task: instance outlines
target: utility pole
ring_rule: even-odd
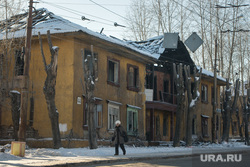
[[[216,143],[216,136],[217,138],[216,134],[217,134],[216,128],[216,124],[217,118],[216,120],[217,114],[217,46],[218,30],[218,26],[217,26],[216,30],[215,47],[215,52],[214,69],[214,88],[213,92],[214,96],[213,105],[213,110],[212,127],[212,143]],[[218,22],[219,24],[218,17],[219,17],[218,14],[218,7],[217,9],[217,16],[216,14],[217,18],[216,20],[218,25]]]
[[[217,67],[216,69],[217,63],[216,64],[217,58],[217,37],[215,40],[215,56],[214,71],[214,88],[213,92],[214,96],[213,105],[213,111],[212,126],[212,142],[215,143],[216,143],[216,116],[217,110],[216,112],[217,104]]]
[[[27,23],[26,32],[25,46],[24,65],[24,70],[22,79],[21,98],[21,110],[20,115],[21,121],[19,127],[18,140],[21,141],[26,141],[26,131],[27,115],[28,103],[29,85],[29,71],[30,59],[31,45],[32,27],[32,16],[33,0],[30,0],[29,5],[29,11]]]

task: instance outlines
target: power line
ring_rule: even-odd
[[[99,17],[89,14],[77,11],[78,10],[74,10],[63,6],[48,2],[46,2],[42,0],[39,0],[44,3],[60,9],[65,10],[76,15],[81,15],[79,16],[86,15],[99,19],[100,19],[105,21],[114,23],[114,21],[110,21],[110,20]]]
[[[126,20],[128,20],[128,19],[124,17],[119,14],[118,14],[115,12],[114,12],[111,10],[97,3],[92,0],[90,0],[91,2],[99,6],[112,13]]]

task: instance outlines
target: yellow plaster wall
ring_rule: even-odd
[[[73,93],[72,87],[73,81],[73,50],[70,48],[73,48],[73,42],[70,38],[62,36],[56,36],[52,35],[52,42],[53,46],[58,46],[59,48],[58,64],[57,68],[56,91],[55,101],[59,114],[59,123],[62,124],[67,125],[67,130],[65,132],[61,132],[62,135],[68,132],[72,127],[72,115],[73,101],[72,103]],[[32,39],[32,45],[30,67],[30,90],[34,90],[34,95],[33,93],[35,103],[34,114],[34,123],[33,125],[36,130],[38,130],[39,136],[44,137],[52,137],[50,121],[48,114],[47,106],[43,92],[43,88],[46,77],[46,72],[45,72],[39,44],[37,39]],[[51,56],[47,42],[47,38],[43,38],[43,42],[44,54],[46,58],[47,64],[49,64],[51,60],[50,58]]]
[[[82,78],[83,82],[84,81],[82,68],[81,49],[91,50],[91,43],[94,49],[94,53],[98,53],[98,82],[96,82],[96,86],[94,96],[104,100],[99,103],[103,105],[103,110],[102,117],[103,127],[99,131],[101,136],[105,138],[109,137],[108,126],[108,105],[107,100],[110,100],[122,103],[120,107],[120,119],[124,128],[126,128],[127,114],[127,108],[126,104],[137,106],[143,108],[138,113],[139,122],[138,123],[139,133],[145,135],[145,96],[144,92],[145,72],[145,65],[134,60],[129,59],[121,55],[116,54],[108,51],[95,45],[95,41],[90,40],[86,43],[79,40],[75,38],[75,43],[74,50],[75,54],[74,65],[74,102],[74,116],[73,129],[74,135],[79,136],[86,136],[87,132],[82,130],[83,118],[83,104],[77,105],[76,101],[77,97],[81,97],[83,93],[81,84],[79,79]],[[111,85],[107,83],[107,63],[108,57],[111,58],[116,59],[120,61],[120,86],[118,87]],[[140,91],[138,92],[127,90],[127,64],[137,65],[139,69]],[[105,43],[102,44],[105,45]]]

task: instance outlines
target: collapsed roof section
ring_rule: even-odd
[[[163,46],[164,36],[162,35],[160,36],[154,37],[149,39],[145,41],[127,41],[129,44],[141,50],[150,52],[152,55],[154,57],[162,62],[177,63],[181,63],[185,64],[190,65],[193,67],[196,67],[199,72],[201,68],[201,67],[195,65],[195,64],[191,58],[189,53],[186,47],[182,41],[178,40],[178,45],[177,49],[169,49],[163,48]],[[214,76],[213,72],[203,69],[202,70],[202,76],[207,79],[213,81]],[[225,85],[226,81],[226,79],[220,76],[217,76],[218,82],[218,84],[223,85]]]
[[[179,63],[194,65],[194,63],[189,54],[185,46],[182,41],[178,40],[178,45],[177,49],[168,49],[163,47],[164,37],[162,34],[161,36],[157,36],[149,39],[145,41],[127,41],[129,44],[143,51],[147,51],[151,53],[153,57],[154,57],[162,62]]]

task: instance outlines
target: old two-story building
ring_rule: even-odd
[[[158,141],[169,141],[173,140],[175,127],[175,115],[177,107],[176,94],[177,96],[176,87],[173,78],[173,63],[178,64],[189,65],[191,69],[195,68],[199,71],[200,67],[196,66],[191,57],[186,47],[182,41],[178,40],[178,45],[176,49],[163,48],[164,35],[152,38],[145,41],[133,42],[135,41],[127,41],[132,45],[144,51],[147,51],[159,58],[156,64],[147,66],[146,87],[146,126],[147,136],[149,140]],[[212,125],[211,122],[213,107],[213,83],[214,77],[212,72],[203,69],[202,74],[201,83],[199,88],[200,96],[200,101],[195,111],[192,125],[193,137],[205,141],[211,140],[211,129]],[[223,131],[220,131],[221,118],[220,113],[220,87],[226,85],[226,80],[221,77],[217,77],[217,109],[217,125],[218,139]],[[184,113],[182,123],[183,127],[181,135],[181,139],[185,140],[185,119],[186,115]]]
[[[56,93],[55,100],[57,109],[59,113],[59,121],[60,131],[62,138],[70,137],[75,138],[88,138],[87,112],[86,111],[85,93],[82,86],[81,79],[84,84],[82,62],[81,49],[83,49],[85,55],[91,54],[91,44],[93,47],[93,52],[96,57],[98,66],[98,81],[96,82],[94,94],[95,98],[95,117],[98,136],[99,139],[109,139],[113,132],[116,120],[121,120],[122,124],[127,130],[128,134],[134,135],[136,133],[142,136],[146,133],[146,117],[145,90],[146,64],[154,64],[156,58],[150,54],[127,44],[126,42],[91,31],[79,25],[75,24],[44,9],[37,9],[33,14],[33,18],[31,54],[29,77],[29,100],[28,121],[26,126],[30,126],[37,131],[40,138],[52,138],[52,133],[45,97],[43,93],[43,88],[46,77],[46,73],[44,69],[38,37],[38,32],[41,32],[45,58],[50,61],[50,53],[46,36],[47,30],[50,30],[51,38],[53,45],[59,47],[58,63],[56,85]],[[1,110],[1,138],[6,137],[4,132],[8,131],[13,124],[11,115],[10,106]],[[23,55],[20,47],[13,51],[11,65],[13,70],[19,67],[23,68]],[[25,37],[25,25],[15,30],[14,34],[10,32],[8,34],[10,38],[12,36],[16,39]],[[7,26],[10,26],[9,30],[24,23],[19,20],[25,20],[26,15],[19,15]],[[20,85],[18,81],[18,77],[22,76],[22,69],[19,73],[11,73],[9,79],[13,78],[16,83],[12,89],[20,91]],[[1,31],[1,40],[5,35],[5,31]],[[15,22],[15,27],[11,24]]]

